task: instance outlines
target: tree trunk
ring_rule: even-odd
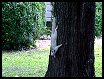
[[[58,37],[57,39],[58,45],[61,44],[63,45],[61,46],[56,54],[56,58],[52,57],[50,54],[49,59],[48,69],[45,75],[45,77],[93,77],[95,76],[94,69],[94,33],[95,15],[95,2],[60,2],[56,2],[54,5],[54,9],[55,17],[57,18],[58,30]]]

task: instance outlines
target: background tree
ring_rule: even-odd
[[[58,37],[57,42],[58,40],[58,45],[61,44],[63,44],[61,48],[60,48],[56,54],[56,58],[49,56],[49,60],[48,69],[45,75],[45,77],[93,77],[95,76],[94,69],[94,33],[95,15],[95,3],[93,2],[73,2],[69,3],[65,2],[55,2],[54,7],[54,15],[57,19],[57,23],[59,27],[58,30]]]
[[[95,35],[96,37],[101,36],[102,36],[102,2],[96,2],[96,11],[95,24]]]
[[[34,45],[34,41],[42,34],[46,31],[45,28],[45,3],[43,2],[2,2],[2,49],[7,49],[5,50],[10,49],[8,50],[13,49],[17,50],[23,48],[23,47],[28,48],[36,46]],[[37,16],[34,16],[35,15]]]

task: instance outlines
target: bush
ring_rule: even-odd
[[[37,4],[40,5],[39,7],[40,7],[42,6],[41,5],[45,7],[44,3],[30,2],[2,2],[2,49],[13,49],[18,50],[22,48],[22,47],[29,48],[31,47],[29,46],[35,46],[34,44],[34,40],[37,39],[40,33],[38,32],[41,30],[36,30],[40,28],[38,27],[44,28],[45,25],[43,22],[44,22],[44,19],[41,18],[44,18],[45,13],[44,13],[44,9],[43,8],[39,8],[37,9]],[[38,17],[42,17],[40,18],[42,19],[41,22],[40,24],[40,20],[38,19],[33,19],[37,17],[36,16],[35,17],[34,14],[38,14],[37,16]],[[41,11],[39,12],[41,15],[40,15],[36,12],[38,11],[36,10]],[[44,14],[42,14],[40,13],[41,12],[43,12]],[[38,26],[41,24],[42,26]],[[43,28],[43,33],[44,31],[44,30]]]
[[[102,36],[102,2],[96,2],[96,11],[95,24],[95,35],[96,37],[101,36]]]

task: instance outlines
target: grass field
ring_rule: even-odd
[[[24,52],[26,51],[19,52],[21,51],[12,52],[14,51],[10,52],[2,51],[2,77],[13,77],[17,75],[20,77],[44,77],[45,74],[48,66],[49,52],[50,50],[49,49],[50,47],[48,46],[47,48],[43,48],[42,50],[37,49],[39,50],[35,50]],[[98,43],[95,43],[95,71],[96,77],[102,77],[102,45]]]
[[[95,65],[94,63],[95,67],[95,73],[96,77],[102,77],[102,43],[101,39],[99,40],[95,40],[94,50],[95,58]]]
[[[18,52],[20,51],[9,53],[3,51],[2,58],[2,76],[5,77],[13,77],[17,75],[23,77],[42,77],[44,76],[47,69],[48,63],[49,48],[46,48],[42,50],[38,50],[26,52],[25,51],[23,52]]]

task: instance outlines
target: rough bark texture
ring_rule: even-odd
[[[49,56],[49,60],[48,69],[45,75],[45,77],[93,77],[95,76],[94,69],[94,34],[95,12],[95,3],[93,2],[56,2],[54,6],[54,9],[55,15],[57,19],[57,23],[59,27],[58,30],[58,45],[61,44],[63,44],[62,47],[61,46],[56,54],[56,58]]]

